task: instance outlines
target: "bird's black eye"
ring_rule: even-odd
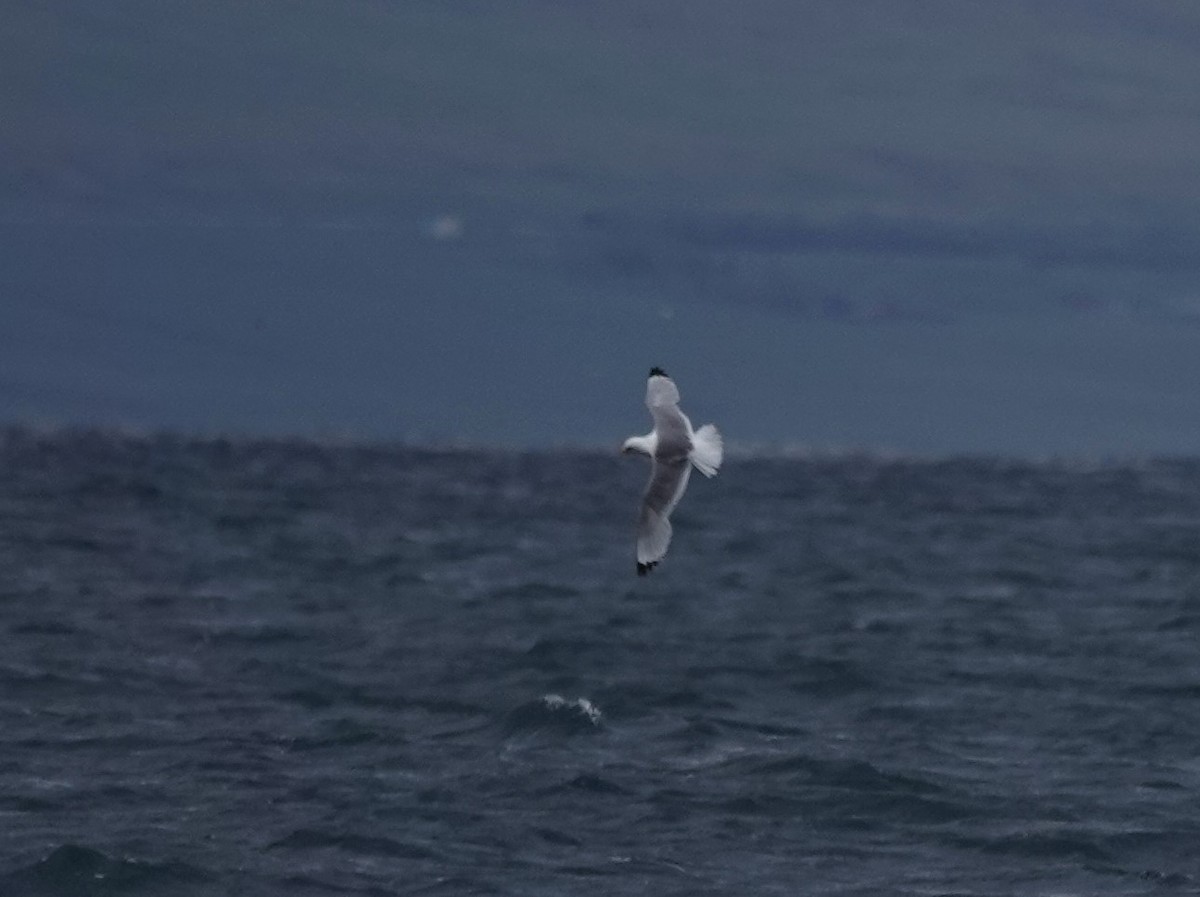
[[[667,376],[664,370],[659,367],[653,367],[650,371],[649,376]]]

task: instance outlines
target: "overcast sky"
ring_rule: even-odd
[[[1195,387],[1200,381],[1200,8],[1184,3],[1068,2],[623,2],[212,2],[164,5],[150,0],[64,1],[12,9],[0,46],[0,422],[510,445],[612,445],[648,424],[641,397],[646,370],[656,364],[675,374],[693,420],[717,420],[733,444],[950,454],[1195,454],[1200,443]]]

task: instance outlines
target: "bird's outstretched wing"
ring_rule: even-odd
[[[650,479],[643,497],[637,532],[637,573],[644,576],[665,556],[672,534],[669,516],[685,491],[690,473],[690,464],[686,452],[675,457],[655,457]]]
[[[647,382],[646,405],[653,411],[655,407],[678,405],[680,398],[680,394],[673,380],[658,368],[653,368]]]
[[[647,382],[646,404],[654,421],[657,444],[656,457],[673,457],[677,454],[686,455],[691,447],[691,426],[687,418],[679,408],[680,394],[673,380],[664,374],[656,372],[661,369],[652,370]]]

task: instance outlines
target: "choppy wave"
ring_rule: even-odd
[[[739,458],[679,508],[673,550],[652,578],[630,576],[630,529],[644,471],[598,455],[498,453],[126,434],[6,431],[0,439],[0,806],[8,849],[0,869],[0,894],[791,894],[800,880],[811,893],[1191,893],[1200,879],[1192,796],[1199,788],[1196,631],[1200,602],[1200,462],[1180,459],[1108,465],[851,457]]]
[[[109,856],[99,850],[76,844],[63,844],[36,862],[0,876],[0,892],[16,895],[95,895],[147,893],[193,894],[214,880],[212,875],[185,863],[177,862],[156,862],[134,858]]]

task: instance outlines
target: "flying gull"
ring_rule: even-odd
[[[713,424],[707,424],[694,431],[689,420],[678,407],[680,395],[675,383],[661,368],[656,367],[650,370],[645,401],[654,421],[654,429],[648,435],[631,437],[623,443],[622,453],[639,452],[652,458],[651,476],[643,497],[637,529],[637,574],[644,577],[665,556],[672,534],[669,516],[686,489],[692,464],[707,477],[715,476],[723,460],[722,436]]]

